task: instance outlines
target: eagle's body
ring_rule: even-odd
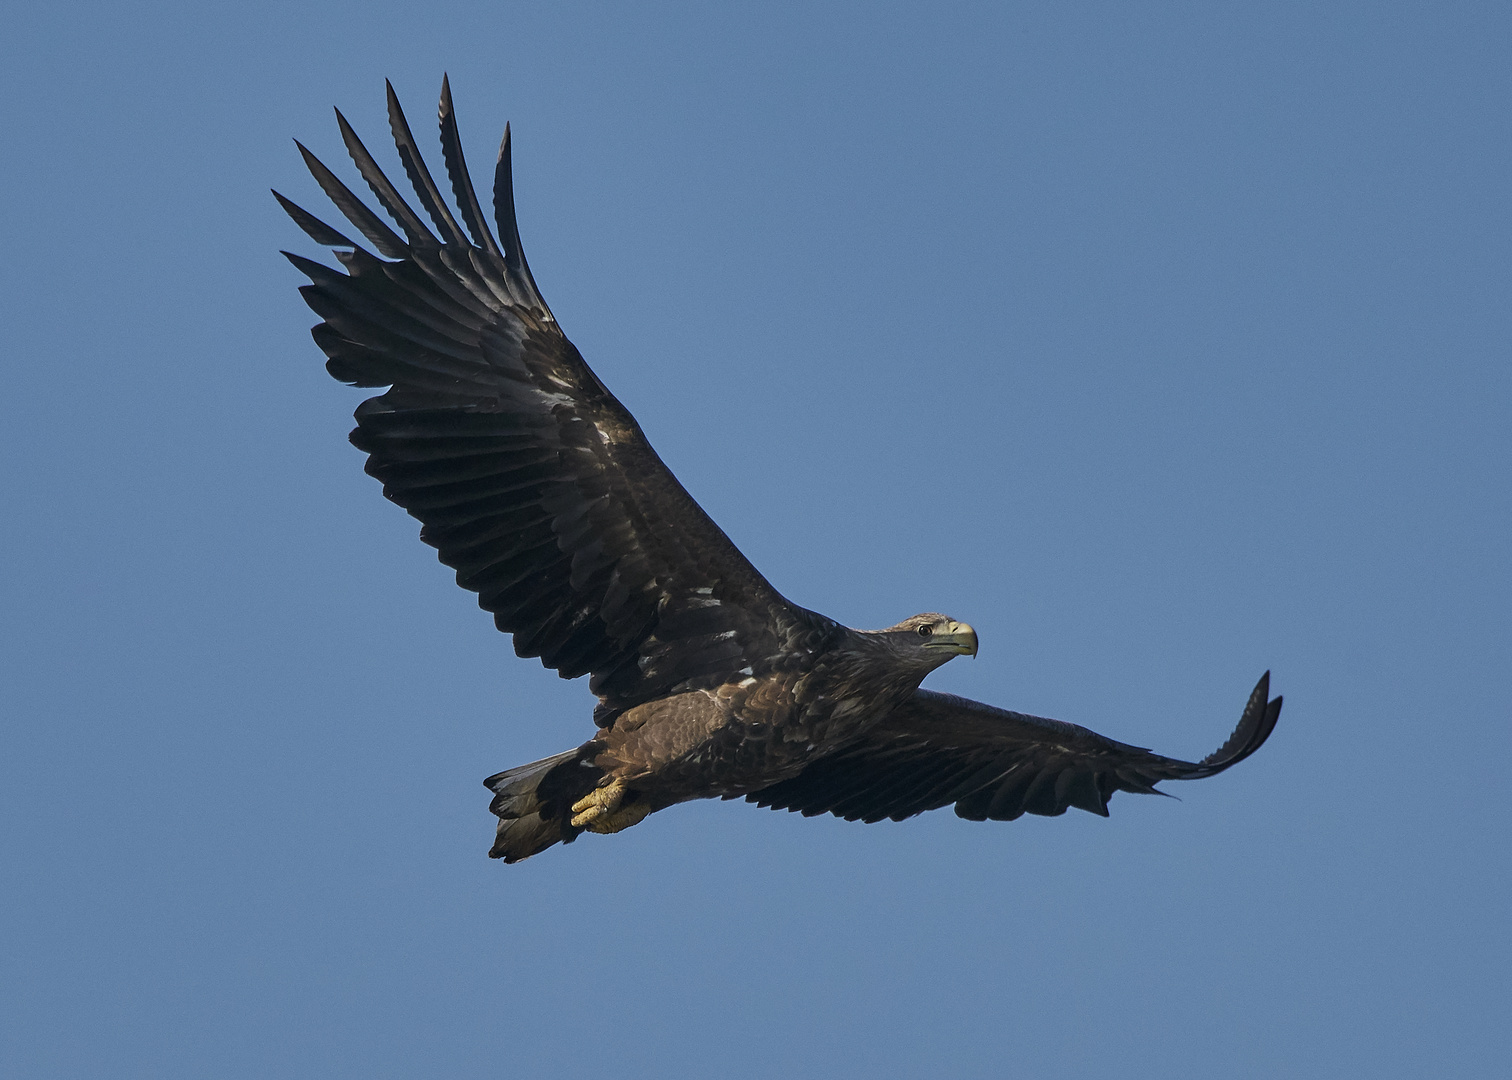
[[[313,332],[334,377],[356,385],[389,389],[359,406],[353,439],[389,497],[423,522],[421,534],[525,656],[536,656],[567,679],[590,674],[598,733],[577,749],[488,778],[500,824],[492,854],[513,862],[586,831],[615,832],[666,806],[694,798],[743,796],[764,805],[871,820],[903,817],[953,803],[961,817],[1012,819],[1022,813],[1056,814],[1073,805],[1102,815],[1114,790],[1152,792],[1157,781],[1210,775],[1251,754],[1267,738],[1280,710],[1262,679],[1228,745],[1198,764],[1164,758],[1079,728],[919,690],[924,676],[955,655],[977,652],[972,628],[937,614],[919,615],[882,631],[856,631],[787,601],[749,563],[662,464],[634,419],[601,383],[557,326],[524,261],[515,221],[507,128],[493,187],[500,239],[490,233],[461,154],[448,90],[443,84],[440,141],[458,213],[445,206],[390,88],[389,121],[406,172],[437,233],[412,211],[338,112],[343,138],[363,178],[404,235],[398,235],[301,146],[315,179],[375,250],[368,250],[279,196],[286,210],[313,239],[336,249],[346,274],[290,254],[312,283],[301,291],[323,321]]]

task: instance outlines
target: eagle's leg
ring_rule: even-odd
[[[625,801],[628,790],[623,780],[616,779],[612,784],[595,790],[573,804],[571,824],[598,833],[614,833],[630,827],[644,819],[652,811],[649,803],[637,798]]]

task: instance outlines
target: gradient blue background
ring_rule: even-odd
[[[1278,1077],[1502,1076],[1512,1047],[1508,777],[1512,586],[1509,177],[1512,8],[1490,3],[528,5],[524,4],[17,5],[0,45],[4,424],[0,791],[0,1071],[15,1077]],[[289,140],[296,135],[351,178],[328,107],[340,104],[376,149],[384,144],[382,78],[392,77],[427,148],[443,69],[479,175],[512,119],[522,231],[536,276],[564,326],[687,486],[777,587],[799,602],[863,628],[938,609],[978,627],[983,655],[942,669],[930,686],[1071,720],[1175,756],[1201,757],[1223,740],[1266,667],[1288,705],[1265,751],[1220,779],[1172,788],[1184,801],[1118,796],[1112,814],[971,825],[947,812],[872,827],[702,802],[510,868],[488,861],[487,773],[573,745],[589,732],[587,690],[519,659],[362,469],[345,436],[360,394],[327,378],[282,247],[318,254],[267,196],[270,185],[327,215]]]

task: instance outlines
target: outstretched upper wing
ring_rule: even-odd
[[[323,321],[312,330],[334,377],[357,386],[390,388],[358,407],[352,442],[370,455],[365,469],[384,484],[384,494],[422,522],[421,536],[513,638],[520,656],[537,656],[567,679],[591,672],[601,725],[634,704],[684,688],[715,685],[746,666],[759,670],[785,652],[818,644],[834,625],[785,601],[748,562],[662,463],[627,410],[605,388],[561,331],[536,287],[520,246],[513,204],[508,128],[499,154],[493,190],[499,241],[491,235],[463,159],[448,86],[444,81],[439,112],[443,155],[458,213],[449,210],[419,152],[391,85],[387,94],[390,125],[405,172],[439,237],[404,200],[338,111],[344,145],[378,201],[404,234],[396,233],[303,146],[299,149],[319,185],[376,252],[367,249],[274,192],[282,206],[313,240],[333,248],[346,273],[285,252],[312,283],[300,291]]]
[[[1013,820],[1025,813],[1054,816],[1073,806],[1103,816],[1114,791],[1159,794],[1154,785],[1163,780],[1196,779],[1214,775],[1253,753],[1265,742],[1277,722],[1283,699],[1268,700],[1269,672],[1256,685],[1237,727],[1224,746],[1197,764],[1168,758],[1106,738],[1078,725],[1017,713],[949,695],[920,690],[856,744],[810,765],[799,775],[747,796],[758,805],[800,811],[807,817],[827,812],[852,820],[899,820],[953,803],[958,816],[973,820]]]

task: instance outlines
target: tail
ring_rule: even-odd
[[[511,863],[521,861],[559,842],[570,843],[584,830],[571,825],[571,805],[595,789],[604,772],[592,762],[604,745],[595,740],[573,750],[495,774],[483,782],[496,794],[489,808],[500,819],[494,844],[488,855]]]

